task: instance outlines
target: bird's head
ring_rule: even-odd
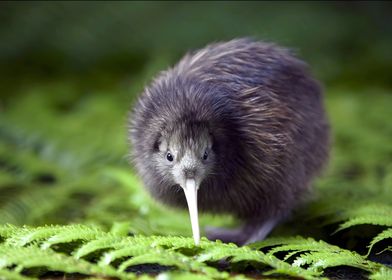
[[[171,182],[175,185],[179,185],[184,190],[191,218],[193,232],[196,243],[198,243],[199,235],[198,225],[194,224],[197,222],[197,192],[201,183],[212,171],[214,167],[216,156],[213,149],[213,138],[207,126],[202,123],[182,123],[161,132],[155,144],[154,160],[156,164],[157,170],[165,181]]]

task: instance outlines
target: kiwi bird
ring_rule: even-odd
[[[329,148],[329,126],[323,104],[323,95],[320,85],[311,75],[306,64],[295,56],[290,50],[277,45],[246,38],[208,45],[204,48],[187,54],[173,67],[161,72],[145,89],[136,103],[129,117],[129,133],[134,164],[146,187],[154,198],[170,206],[189,208],[195,242],[199,240],[197,211],[233,214],[243,224],[237,229],[211,229],[206,233],[209,239],[236,243],[242,245],[262,239],[300,203],[311,188],[312,181],[320,172],[327,161]]]

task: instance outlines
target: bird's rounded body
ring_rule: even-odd
[[[324,112],[322,93],[319,85],[309,74],[306,64],[294,56],[287,50],[272,44],[246,39],[238,39],[227,42],[212,44],[198,51],[188,54],[174,67],[163,72],[147,87],[137,103],[130,118],[130,138],[132,143],[135,166],[152,196],[164,203],[174,206],[186,207],[185,195],[181,190],[178,172],[192,171],[199,182],[198,205],[201,210],[216,213],[230,213],[244,220],[246,224],[261,225],[283,218],[300,202],[328,158],[329,138],[329,126]],[[235,236],[228,235],[227,241],[242,243],[257,239],[257,227],[247,226]],[[185,159],[207,154],[207,161]],[[175,157],[171,163],[168,150]],[[185,165],[191,160],[194,165]]]

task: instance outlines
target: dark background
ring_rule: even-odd
[[[73,76],[84,82],[92,79],[91,86],[117,80],[128,79],[141,72],[150,64],[159,61],[164,65],[173,63],[188,50],[199,48],[210,42],[248,36],[279,43],[293,49],[312,66],[316,74],[327,86],[339,84],[361,86],[391,86],[392,58],[391,50],[392,42],[392,3],[372,1],[366,2],[335,2],[331,1],[319,2],[262,2],[250,1],[232,2],[228,1],[208,2],[177,1],[167,2],[112,2],[23,2],[1,1],[0,6],[0,69],[2,84],[12,88],[22,79],[52,79],[67,76]],[[93,77],[98,75],[102,77],[95,82]]]

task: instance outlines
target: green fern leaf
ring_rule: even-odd
[[[56,244],[64,243],[68,243],[74,241],[80,240],[85,241],[93,240],[102,236],[105,236],[107,233],[96,227],[89,226],[83,225],[71,225],[62,227],[61,232],[56,234],[52,236],[44,242],[42,244],[42,248],[45,249],[50,247]]]
[[[212,246],[203,251],[197,259],[197,260],[201,262],[212,261],[218,261],[222,259],[230,259],[230,262],[239,262],[241,261],[254,262],[272,267],[272,268],[267,274],[280,274],[289,275],[295,277],[300,277],[308,279],[313,279],[321,274],[317,272],[308,271],[302,268],[293,266],[280,260],[272,255],[267,255],[259,251],[253,250],[246,246],[242,247],[238,247],[233,244],[217,244],[214,246]]]
[[[0,269],[8,266],[17,265],[20,270],[25,268],[40,267],[45,267],[49,270],[58,271],[62,271],[68,273],[79,273],[89,275],[102,275],[127,278],[133,275],[127,275],[117,271],[110,266],[102,267],[82,260],[78,260],[60,253],[55,252],[50,249],[43,250],[36,246],[20,247],[14,247],[6,245],[0,245]]]
[[[79,247],[79,249],[74,252],[74,256],[78,259],[83,257],[89,254],[99,250],[111,248],[116,248],[121,247],[121,245],[125,246],[127,245],[123,238],[118,237],[114,236],[104,236],[94,240],[92,240]]]
[[[152,236],[153,242],[152,240],[151,246],[154,247],[161,247],[170,248],[174,250],[180,248],[194,248],[195,246],[193,238],[177,236]],[[199,247],[203,248],[208,247],[211,243],[212,242],[205,238],[201,238],[200,242]]]
[[[0,239],[2,239],[4,240],[12,236],[21,230],[19,228],[15,226],[10,224],[5,224],[7,225],[0,225]]]
[[[370,275],[369,278],[372,280],[388,280],[392,279],[392,269],[384,266],[378,271]]]
[[[143,245],[136,245],[136,244],[132,246],[110,251],[105,253],[103,255],[98,263],[100,265],[108,265],[117,259],[123,258],[126,257],[132,257],[144,255],[148,254],[152,249]]]
[[[392,228],[388,228],[390,229],[387,229],[378,234],[377,236],[373,238],[368,247],[369,247],[368,254],[369,255],[374,245],[379,242],[385,239],[392,238]],[[389,246],[388,248],[386,248],[388,251]]]
[[[25,226],[17,230],[19,231],[15,231],[13,235],[7,239],[6,244],[19,247],[24,246],[29,243],[34,242],[38,242],[49,238],[61,232],[64,228],[64,226],[46,226],[33,228]]]
[[[270,237],[264,240],[249,244],[248,247],[253,248],[251,249],[259,250],[263,248],[269,247],[273,247],[279,245],[290,243],[291,244],[295,244],[299,243],[299,244],[303,243],[303,238],[301,237]]]
[[[317,241],[311,238],[294,237],[296,238],[270,238],[264,241],[253,244],[253,247],[259,248],[275,246],[269,250],[267,255],[273,255],[279,252],[288,252],[284,258],[286,260],[295,255],[300,254],[293,262],[293,266],[301,267],[305,265],[309,265],[308,270],[321,272],[324,268],[345,265],[355,267],[372,272],[379,270],[381,265],[367,260],[362,256],[352,251],[346,250],[336,246],[327,243],[323,241]]]
[[[373,272],[378,271],[381,267],[381,265],[373,262],[367,261],[361,256],[353,252],[346,250],[341,250],[334,253],[330,252],[316,252],[306,253],[302,254],[294,260],[293,265],[296,266],[302,266],[306,264],[309,265],[309,270],[317,271],[321,271],[326,268],[330,267],[341,266],[349,266],[358,268],[366,271]]]
[[[221,279],[229,277],[227,272],[219,272],[216,268],[210,267],[203,263],[195,261],[194,259],[177,252],[170,252],[163,250],[156,250],[146,254],[134,257],[125,261],[120,265],[118,270],[122,272],[127,268],[134,265],[150,263],[158,263],[165,266],[174,266],[181,270],[186,271],[191,271],[198,272],[212,278],[217,279]]]
[[[11,270],[6,269],[4,268],[0,268],[0,280],[30,280],[35,279],[37,278],[27,277],[26,277],[22,275],[18,272]]]
[[[96,239],[88,242],[80,247],[73,255],[77,258],[81,258],[95,251],[111,248],[114,249],[120,249],[125,247],[140,246],[149,247],[153,239],[142,236],[124,237],[118,237],[111,234],[106,234],[108,235],[103,235]]]
[[[347,211],[345,215],[348,217],[348,220],[340,225],[337,231],[339,231],[351,227],[358,225],[367,224],[375,225],[386,226],[392,227],[392,207],[388,205],[384,204],[373,204],[369,205],[365,205],[360,207],[356,207]]]
[[[162,265],[169,266],[175,266],[183,270],[190,270],[191,266],[190,265],[190,259],[182,254],[173,252],[161,251],[156,250],[156,251],[129,259],[123,262],[119,267],[119,271],[124,271],[128,267],[134,265],[144,264],[149,263],[158,263]]]

